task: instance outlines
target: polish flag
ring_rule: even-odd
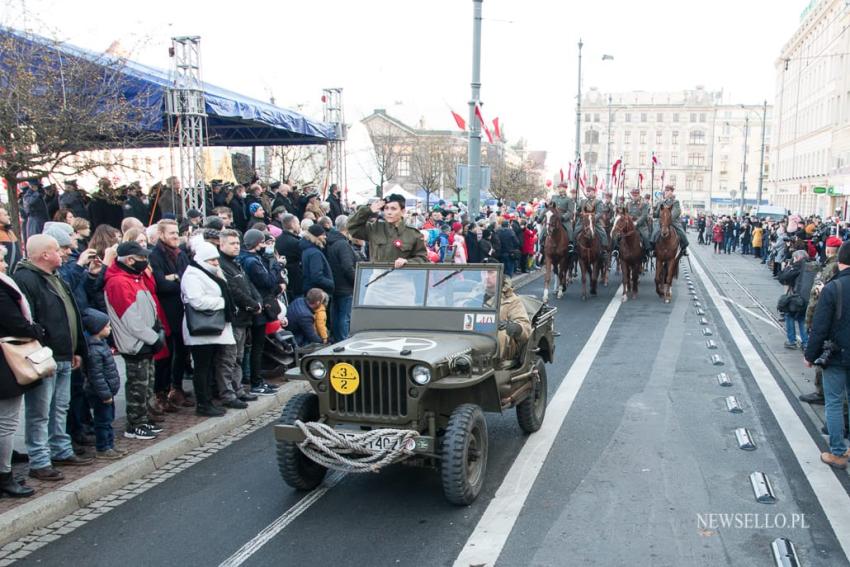
[[[466,130],[466,124],[464,118],[460,115],[452,110],[451,109],[451,113],[458,127],[462,130]]]
[[[617,159],[614,163],[612,169],[612,179],[618,179],[617,174],[619,168],[622,164],[622,160],[621,159]]]
[[[662,165],[660,163],[660,162],[655,154],[653,152],[652,159],[652,164],[656,166]]]
[[[639,173],[639,188],[643,188],[642,187],[644,181],[644,177],[643,173]]]
[[[497,117],[492,120],[494,131],[495,137],[498,141],[502,139],[502,135],[499,123],[499,118]]]
[[[494,144],[494,139],[492,134],[480,110],[480,106],[476,105],[475,108],[475,113],[479,120],[482,128],[486,135],[490,144]]]

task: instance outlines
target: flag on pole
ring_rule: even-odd
[[[644,180],[644,176],[642,172],[639,172],[639,188],[642,189],[643,182]]]
[[[475,109],[475,113],[479,120],[482,128],[486,135],[490,144],[494,144],[494,139],[492,134],[481,112],[480,107],[476,103]]]
[[[618,170],[620,167],[622,163],[622,159],[617,159],[614,163],[612,169],[612,179],[616,180],[618,179],[617,174]]]
[[[567,178],[571,180],[572,180],[573,164],[571,161],[569,164],[568,170],[568,174]]]
[[[499,123],[499,118],[495,117],[492,122],[493,124],[495,137],[497,140],[501,140],[502,136]]]
[[[652,165],[657,166],[661,165],[660,160],[659,161],[657,157],[653,152],[652,157]]]
[[[462,130],[466,130],[466,124],[464,118],[453,110],[451,110],[451,113],[458,127]]]

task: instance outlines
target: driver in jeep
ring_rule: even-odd
[[[514,361],[531,335],[531,323],[525,308],[519,297],[514,291],[508,279],[504,277],[501,293],[501,300],[497,340],[499,357],[503,363],[510,363]],[[498,278],[498,272],[494,270],[488,270],[483,273],[484,300],[482,304],[486,307],[492,307],[497,290]]]

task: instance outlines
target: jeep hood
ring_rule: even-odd
[[[397,359],[407,359],[434,365],[465,352],[473,352],[479,354],[487,353],[496,354],[496,337],[469,332],[460,333],[440,332],[370,331],[358,333],[346,340],[315,351],[307,356],[339,357],[383,357]],[[401,354],[406,350],[410,350],[409,354]]]

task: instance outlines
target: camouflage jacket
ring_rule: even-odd
[[[815,277],[810,294],[805,316],[805,324],[806,328],[811,328],[814,314],[819,298],[822,287],[831,280],[838,272],[837,254],[827,258],[827,260]]]

